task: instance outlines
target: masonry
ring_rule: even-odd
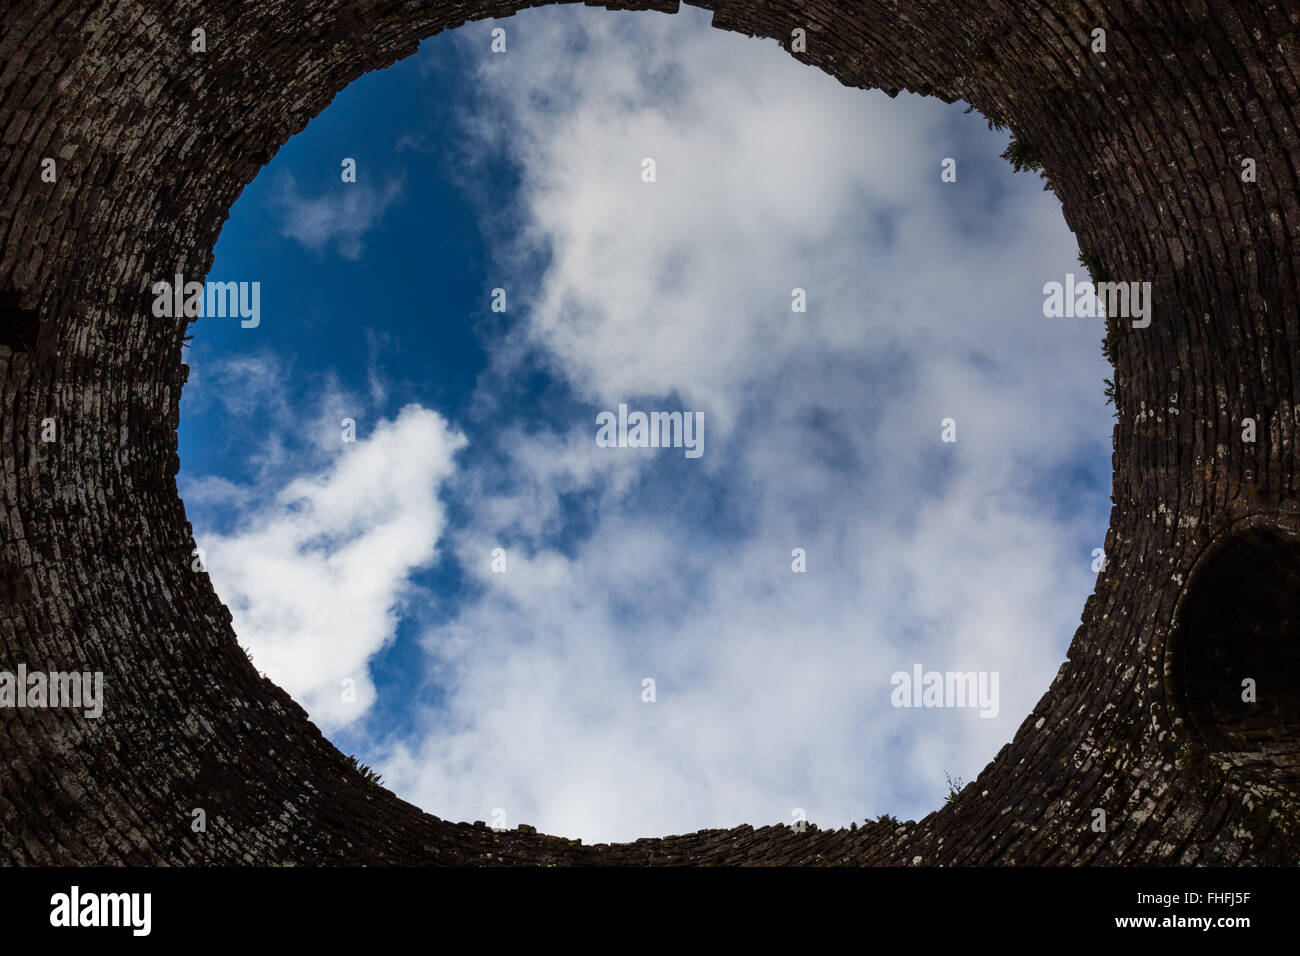
[[[1300,7],[1277,0],[966,0],[955,17],[949,0],[744,0],[709,2],[716,26],[789,44],[793,29],[806,29],[806,50],[790,54],[849,85],[967,100],[1037,153],[1096,276],[1150,281],[1161,318],[1146,328],[1116,327],[1113,505],[1102,570],[1057,678],[994,761],[948,805],[922,820],[838,830],[751,825],[609,846],[435,818],[360,777],[285,693],[253,670],[205,573],[191,571],[192,531],[174,480],[186,317],[154,318],[144,282],[158,276],[206,277],[217,235],[233,201],[277,150],[355,77],[413,53],[420,39],[475,18],[510,14],[529,4],[512,0],[280,0],[236,5],[210,0],[8,0],[0,31],[0,319],[0,486],[0,668],[37,659],[53,669],[101,671],[122,692],[96,722],[64,709],[0,713],[0,864],[840,863],[885,864],[1296,864],[1300,812],[1298,695],[1270,690],[1300,684],[1294,648],[1300,495],[1297,478],[1300,221]],[[1242,715],[1235,691],[1244,675],[1258,680],[1259,709]],[[1250,614],[1192,615],[1244,600]],[[188,53],[194,26],[206,29],[207,53]],[[39,440],[44,418],[59,419],[58,442]],[[608,4],[674,11],[675,0]],[[1241,441],[1244,417],[1258,420],[1258,442]],[[209,829],[193,833],[190,812],[202,807]],[[1107,52],[1092,51],[1093,29],[1107,30]],[[1256,160],[1257,181],[1242,182],[1242,160]],[[1106,831],[1092,830],[1094,808],[1105,809]]]

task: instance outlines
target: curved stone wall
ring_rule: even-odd
[[[1104,278],[1153,282],[1155,312],[1149,328],[1113,328],[1117,402],[1112,513],[1103,571],[1057,678],[1006,748],[955,801],[919,822],[835,831],[745,827],[609,846],[443,821],[360,779],[288,696],[252,669],[205,574],[191,571],[192,532],[174,482],[185,320],[152,317],[150,283],[177,272],[201,280],[229,206],[270,157],[355,77],[414,52],[420,39],[473,18],[505,15],[529,4],[507,0],[267,0],[258,4],[165,0],[9,0],[0,30],[0,356],[0,669],[104,670],[108,708],[99,721],[62,709],[0,711],[0,861],[14,863],[827,863],[964,864],[1296,863],[1300,799],[1294,769],[1264,772],[1297,752],[1291,718],[1224,731],[1224,688],[1255,678],[1260,708],[1294,705],[1296,595],[1289,572],[1244,585],[1254,534],[1270,534],[1280,556],[1300,530],[1297,472],[1300,221],[1300,8],[1291,0],[962,0],[959,13],[948,0],[741,0],[712,3],[716,26],[783,41],[805,27],[808,51],[792,54],[852,85],[966,100],[1009,126],[1044,165],[1092,270]],[[1244,614],[1239,631],[1223,606],[1240,600],[1276,601],[1277,612]],[[1272,621],[1270,644],[1235,655],[1211,650],[1250,640],[1259,621]],[[1181,612],[1218,607],[1208,629]],[[190,53],[192,28],[206,30],[207,53]],[[206,808],[207,833],[190,830],[193,807]],[[607,5],[674,10],[674,0]],[[1257,420],[1257,442],[1242,441],[1242,419]],[[1107,53],[1092,51],[1093,29],[1107,30]],[[1241,660],[1268,673],[1228,673]]]

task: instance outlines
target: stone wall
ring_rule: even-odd
[[[160,275],[202,279],[229,206],[275,151],[356,77],[414,52],[420,39],[475,18],[506,15],[529,4],[507,0],[276,0],[239,4],[203,0],[7,0],[0,36],[0,669],[104,670],[112,705],[100,721],[65,710],[0,710],[0,863],[825,863],[949,864],[1296,863],[1300,797],[1294,773],[1259,769],[1288,746],[1273,739],[1269,756],[1224,749],[1261,736],[1210,734],[1185,716],[1213,668],[1183,666],[1179,650],[1220,645],[1199,636],[1179,641],[1180,607],[1216,606],[1250,590],[1230,586],[1235,560],[1215,561],[1219,541],[1262,530],[1290,542],[1300,529],[1297,473],[1300,220],[1300,6],[1293,0],[742,0],[712,3],[717,27],[783,40],[804,26],[808,52],[791,54],[851,85],[964,99],[1004,123],[1041,159],[1088,260],[1101,275],[1155,284],[1151,327],[1115,329],[1117,417],[1108,561],[1056,680],[1007,746],[952,804],[918,822],[835,831],[748,827],[599,847],[533,833],[443,822],[359,778],[287,695],[251,668],[206,575],[191,571],[192,532],[175,484],[184,320],[154,319],[148,287]],[[1261,701],[1279,681],[1299,678],[1284,649],[1258,678]],[[207,53],[190,53],[192,28],[206,29]],[[1258,442],[1241,441],[1242,418],[1258,419]],[[207,809],[207,833],[191,832],[193,807]],[[674,10],[675,0],[607,5]],[[1107,30],[1107,53],[1090,48],[1095,27]],[[1242,182],[1243,159],[1256,160],[1257,182]],[[55,159],[56,182],[42,179],[44,158]],[[1098,807],[1107,814],[1106,832],[1091,829]],[[50,417],[58,440],[41,441]]]

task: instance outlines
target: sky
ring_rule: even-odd
[[[707,12],[633,13],[563,5],[465,26],[425,41],[415,56],[355,81],[283,148],[237,200],[219,238],[209,280],[261,282],[261,323],[206,316],[195,324],[180,425],[181,492],[210,576],[256,666],[287,690],[338,747],[379,771],[396,794],[445,819],[520,825],[597,843],[801,818],[832,828],[881,816],[918,818],[942,805],[951,778],[969,782],[1011,737],[1059,669],[1093,583],[1109,514],[1112,415],[1103,396],[1102,319],[1044,318],[1043,284],[1083,270],[1055,196],[999,158],[1009,139],[959,104],[847,88],[766,41],[712,30]],[[702,451],[598,445],[597,416],[620,408],[702,415]],[[997,673],[998,708],[895,706],[893,674],[923,671]],[[956,182],[941,180],[944,159],[956,159]],[[343,182],[344,159],[356,160],[356,182]],[[505,29],[505,52],[493,52],[493,29]]]

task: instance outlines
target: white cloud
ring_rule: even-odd
[[[369,387],[369,400],[344,388],[334,370],[302,371],[273,351],[262,351],[201,361],[191,356],[191,376],[184,395],[184,411],[187,417],[219,407],[223,426],[219,435],[205,436],[211,445],[222,439],[226,450],[251,468],[250,479],[259,487],[284,483],[295,475],[325,469],[339,446],[341,420],[350,417],[364,421],[376,398],[374,382]],[[215,476],[192,476],[182,471],[181,482],[186,499],[194,503],[215,502],[219,497],[231,502],[238,497]],[[312,409],[295,397],[300,391],[312,394]]]
[[[920,815],[940,802],[944,769],[970,779],[1012,733],[1053,677],[1091,582],[1089,555],[1104,501],[1067,502],[1068,517],[1052,514],[1040,483],[1110,451],[1101,399],[1100,324],[1044,322],[1041,283],[1074,266],[1075,248],[1055,201],[1026,176],[1011,186],[978,170],[1002,148],[977,120],[935,102],[848,90],[768,44],[710,30],[697,10],[671,17],[543,10],[514,18],[510,56],[484,58],[472,121],[481,148],[504,144],[522,165],[526,232],[500,263],[509,276],[545,250],[552,256],[518,339],[498,344],[495,358],[507,366],[537,347],[580,395],[604,408],[640,395],[651,407],[705,410],[710,436],[702,466],[720,498],[712,503],[653,454],[595,448],[593,421],[502,437],[504,485],[468,476],[456,484],[474,518],[451,541],[484,594],[425,640],[444,697],[428,713],[422,737],[393,744],[382,767],[398,792],[444,817],[486,820],[495,807],[547,831],[610,840],[746,822],[788,822],[795,806],[829,826],[885,812]],[[891,709],[889,676],[918,662],[935,669],[1000,671],[1001,715]],[[575,547],[558,534],[566,492],[591,493],[597,524]],[[509,548],[509,572],[491,574],[487,554],[498,543]],[[958,157],[960,186],[939,183],[943,157]],[[958,419],[958,445],[939,443],[939,420]],[[808,550],[809,573],[790,573],[791,548]],[[794,286],[808,290],[808,314],[789,311]],[[642,157],[657,159],[658,183],[640,182]],[[641,703],[641,678],[658,680],[658,702]]]
[[[250,649],[257,666],[294,696],[326,731],[339,728],[359,718],[375,700],[367,663],[393,638],[411,572],[433,561],[446,520],[439,494],[465,441],[440,415],[418,406],[407,406],[394,421],[377,423],[372,433],[353,444],[338,443],[337,459],[323,472],[291,481],[269,498],[247,507],[238,529],[227,535],[198,532],[196,539],[206,552],[206,565],[217,590],[232,611],[236,633]],[[343,700],[342,681],[355,680],[356,703]]]
[[[332,245],[341,257],[353,260],[358,259],[363,251],[363,237],[375,226],[402,191],[402,179],[389,179],[379,190],[366,183],[341,184],[333,190],[316,197],[302,196],[293,175],[286,174],[279,193],[273,201],[282,216],[281,235],[296,240],[308,249],[319,251]]]

